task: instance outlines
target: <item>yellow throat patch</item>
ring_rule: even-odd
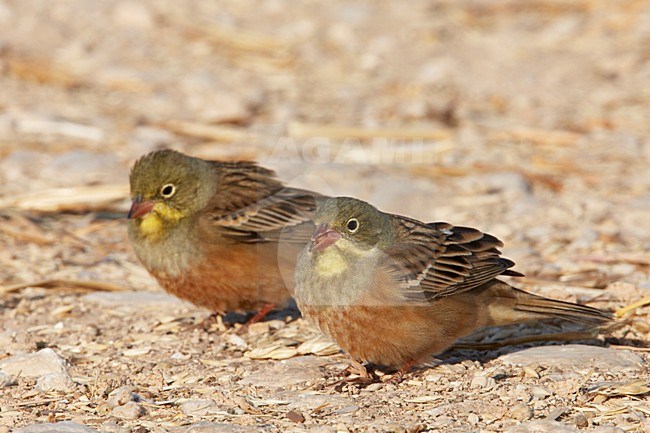
[[[185,216],[182,212],[172,208],[161,202],[157,202],[150,213],[144,216],[141,220],[139,227],[140,233],[145,237],[153,240],[159,237],[165,229],[165,223],[175,224],[176,223]]]
[[[316,271],[322,276],[335,276],[346,270],[348,266],[342,254],[336,248],[330,247],[317,256],[316,263]]]
[[[329,247],[316,257],[316,270],[322,277],[330,277],[338,275],[345,271],[358,260],[367,260],[376,254],[377,249],[366,250],[360,249],[351,242],[345,239],[339,239],[335,245]]]

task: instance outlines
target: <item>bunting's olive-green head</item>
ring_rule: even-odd
[[[136,162],[130,174],[130,181],[132,204],[128,217],[136,227],[137,235],[143,236],[147,238],[159,238],[179,224],[184,219],[201,211],[215,194],[217,185],[214,170],[206,161],[188,156],[172,150],[163,150],[148,154]]]
[[[361,249],[367,249],[390,242],[392,235],[388,216],[371,205],[363,201],[348,197],[339,197],[326,200],[318,208],[314,221],[318,226],[312,237],[311,251],[321,251],[336,243],[340,239],[346,240]]]

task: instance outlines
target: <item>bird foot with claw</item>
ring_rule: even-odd
[[[368,369],[361,363],[351,358],[350,364],[343,372],[344,376],[348,372],[347,376],[353,375],[357,376],[360,381],[373,381],[374,379],[372,374],[368,372]]]
[[[361,363],[353,359],[350,359],[350,364],[343,370],[338,373],[336,376],[343,377],[328,385],[341,392],[344,386],[348,384],[355,384],[366,385],[375,382],[378,378],[371,372]]]
[[[402,382],[405,378],[406,373],[412,368],[416,361],[409,361],[399,370],[393,374],[389,376],[383,376],[386,378],[385,382],[390,383],[396,385]]]
[[[383,382],[391,384],[396,385],[400,384],[405,378],[405,374],[400,370],[400,371],[393,373],[395,374],[384,376],[382,379]]]

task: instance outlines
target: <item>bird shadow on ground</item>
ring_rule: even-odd
[[[534,347],[551,346],[561,346],[569,344],[576,344],[599,347],[620,346],[644,349],[650,348],[650,342],[634,338],[622,338],[608,337],[602,340],[594,338],[592,339],[577,339],[540,341],[509,345],[493,349],[480,349],[458,348],[453,347],[446,351],[436,357],[437,362],[436,365],[445,364],[456,364],[466,360],[475,361],[482,363],[486,363],[505,355],[517,352]]]
[[[638,339],[639,338],[625,338],[609,337],[605,339],[605,346],[613,345],[620,346],[631,347],[635,348],[646,349],[650,348],[650,341]]]
[[[519,344],[510,346],[506,346],[496,349],[492,349],[484,350],[480,349],[452,348],[436,357],[437,363],[434,365],[449,364],[457,364],[467,360],[478,362],[482,364],[487,363],[508,354],[514,353],[535,347],[549,346],[553,345],[558,346],[569,344],[577,344],[600,347],[606,346],[602,341],[596,340],[573,340],[564,342],[560,341],[535,342]]]
[[[289,321],[294,321],[301,317],[301,314],[294,302],[292,304],[284,308],[270,311],[261,321],[270,321],[274,320]],[[255,315],[255,312],[240,313],[230,312],[223,316],[223,321],[225,325],[230,326],[237,324],[248,324]]]
[[[364,368],[368,371],[366,377],[349,376],[353,379],[344,377],[351,372],[349,370],[342,374],[343,378],[338,380],[331,384],[336,389],[341,389],[346,384],[353,383],[362,388],[371,384],[386,381],[382,376],[390,377],[387,382],[398,383],[405,379],[409,374],[417,374],[442,365],[454,365],[469,361],[484,364],[508,354],[515,353],[529,348],[554,345],[559,346],[570,344],[577,344],[600,347],[609,345],[601,340],[589,339],[587,340],[547,341],[541,341],[505,346],[495,349],[483,349],[451,348],[432,359],[430,363],[413,367],[407,373],[399,372],[394,369],[372,364],[365,364]]]

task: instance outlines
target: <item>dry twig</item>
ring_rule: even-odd
[[[95,281],[69,280],[63,280],[53,279],[34,282],[22,283],[18,283],[4,286],[0,286],[0,295],[18,291],[30,287],[39,287],[48,289],[63,288],[71,288],[90,291],[108,291],[112,292],[129,290],[127,288],[110,283]]]
[[[117,202],[123,200],[129,196],[129,185],[95,185],[93,186],[86,186],[51,189],[32,192],[0,199],[0,208],[8,208],[41,212],[64,212],[68,211],[81,212],[114,209]]]

